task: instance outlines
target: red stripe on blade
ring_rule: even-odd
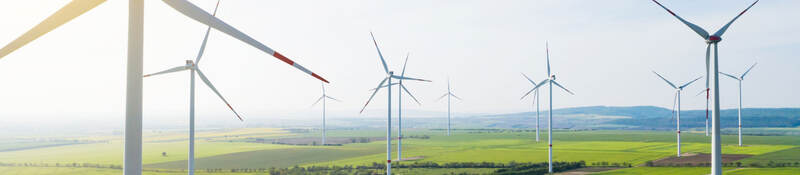
[[[237,114],[239,113],[233,112],[235,113],[237,118],[241,121],[243,121],[243,119]],[[235,111],[232,107],[231,105],[226,103],[227,106],[233,111]]]
[[[274,52],[273,56],[290,65],[293,65],[294,63],[294,62],[281,54],[277,52]]]
[[[311,74],[311,75],[316,78],[326,83],[328,83],[330,82],[320,76],[314,73]]]

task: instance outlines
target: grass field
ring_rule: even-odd
[[[633,168],[621,169],[598,173],[594,173],[591,175],[638,175],[642,174],[655,175],[703,175],[711,173],[708,167],[637,167]],[[766,174],[773,175],[796,175],[800,172],[800,168],[727,168],[723,168],[723,174],[728,175],[762,175]]]
[[[795,147],[795,148],[778,151],[762,154],[745,159],[741,160],[745,164],[756,163],[760,163],[764,165],[763,163],[773,161],[773,162],[792,163],[796,162],[800,163],[800,147]]]
[[[209,130],[200,132],[197,147],[197,169],[214,168],[230,169],[235,168],[259,168],[325,165],[367,165],[386,162],[385,141],[349,144],[341,146],[299,146],[241,142],[239,141],[263,138],[316,137],[319,132],[290,132],[278,129],[241,129],[237,130]],[[547,162],[547,139],[544,131],[540,142],[536,142],[534,132],[505,132],[474,130],[457,130],[453,136],[445,136],[441,130],[408,129],[403,135],[410,136],[429,136],[429,139],[403,139],[404,157],[421,157],[421,159],[403,161],[403,163],[424,162],[446,163],[451,162]],[[554,161],[586,161],[588,165],[594,162],[629,163],[638,165],[648,161],[675,155],[675,135],[671,132],[647,131],[560,131],[554,132]],[[104,143],[69,145],[0,152],[0,163],[92,163],[122,165],[122,143],[116,138]],[[782,161],[789,162],[800,161],[800,138],[793,136],[745,136],[746,147],[735,146],[736,137],[727,135],[723,137],[723,154],[750,154],[755,156],[742,160],[746,164],[755,162],[765,165],[770,161]],[[185,169],[187,145],[185,134],[178,132],[157,132],[148,134],[144,147],[144,159],[145,169],[179,171]],[[12,174],[47,174],[52,171],[61,174],[118,174],[119,170],[106,168],[0,167],[0,172],[16,172]],[[699,167],[636,167],[603,172],[607,174],[638,174],[644,172],[648,174],[706,174],[709,168]],[[708,137],[695,133],[683,134],[683,152],[709,153]],[[414,174],[445,174],[463,172],[489,173],[497,169],[417,169],[396,169],[395,173]],[[386,135],[384,130],[334,130],[328,133],[328,137],[378,137]],[[791,168],[732,169],[730,173],[779,173],[796,170]],[[396,159],[396,139],[391,154]],[[171,174],[162,172],[147,172],[153,174]],[[162,152],[166,152],[168,156],[162,156]]]

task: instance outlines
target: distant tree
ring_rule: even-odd
[[[166,152],[162,152],[162,157],[167,157],[167,153]]]

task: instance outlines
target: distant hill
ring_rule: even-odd
[[[586,107],[567,108],[554,110],[554,128],[583,128],[606,129],[667,129],[676,127],[672,110],[664,108],[652,106],[613,107],[601,106],[590,106]],[[743,108],[743,127],[800,127],[800,108]],[[535,127],[535,112],[520,113],[500,114],[465,117],[460,122],[478,127],[521,128]],[[696,128],[702,128],[705,124],[706,110],[682,110],[681,115],[681,127]],[[721,124],[723,128],[735,128],[737,124],[737,109],[724,109],[721,114]],[[547,111],[540,112],[541,122],[540,126],[545,127],[546,123]]]

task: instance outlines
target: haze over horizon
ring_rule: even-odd
[[[530,98],[520,101],[519,97],[532,86],[519,74],[524,73],[537,81],[545,78],[545,41],[549,42],[552,68],[559,81],[577,95],[555,91],[554,109],[583,106],[655,106],[671,108],[673,90],[650,71],[657,71],[678,85],[704,74],[704,43],[691,31],[650,1],[446,1],[388,2],[362,1],[285,1],[272,2],[248,0],[244,1],[222,1],[217,16],[331,81],[327,87],[329,95],[344,100],[327,104],[330,111],[350,111],[355,116],[383,75],[369,32],[373,31],[391,69],[400,71],[405,53],[410,52],[407,71],[409,76],[433,80],[432,83],[406,82],[407,86],[424,105],[418,106],[404,96],[404,109],[445,112],[447,102],[434,100],[446,91],[446,78],[450,76],[453,92],[466,100],[452,104],[455,113],[509,113],[531,111]],[[0,60],[0,119],[20,123],[50,122],[63,124],[93,122],[122,126],[124,109],[127,2],[109,1]],[[720,45],[720,71],[739,75],[754,63],[759,62],[744,82],[744,107],[800,107],[800,93],[794,92],[800,85],[800,62],[794,54],[800,45],[794,38],[799,38],[800,13],[794,13],[800,2],[784,0],[762,2],[733,24]],[[267,55],[213,29],[201,66],[217,88],[246,119],[302,113],[318,114],[320,107],[308,108],[321,93],[320,82]],[[145,74],[180,65],[196,55],[206,27],[181,15],[159,1],[147,1],[145,9]],[[144,115],[146,125],[158,125],[157,121],[185,121],[188,108],[188,72],[148,78],[144,82]],[[0,18],[4,23],[0,37],[0,44],[6,44],[68,2],[69,1],[21,1],[0,7]],[[710,1],[672,1],[662,2],[684,18],[714,32],[753,1]],[[197,125],[219,122],[232,126],[243,126],[208,88],[197,84]],[[705,109],[705,98],[695,95],[705,87],[701,79],[683,92],[682,108],[687,110]],[[722,109],[737,107],[736,81],[720,76]],[[385,115],[386,96],[383,90],[360,117]],[[211,12],[216,1],[194,0],[195,4]],[[547,92],[542,90],[542,110],[547,107]]]

